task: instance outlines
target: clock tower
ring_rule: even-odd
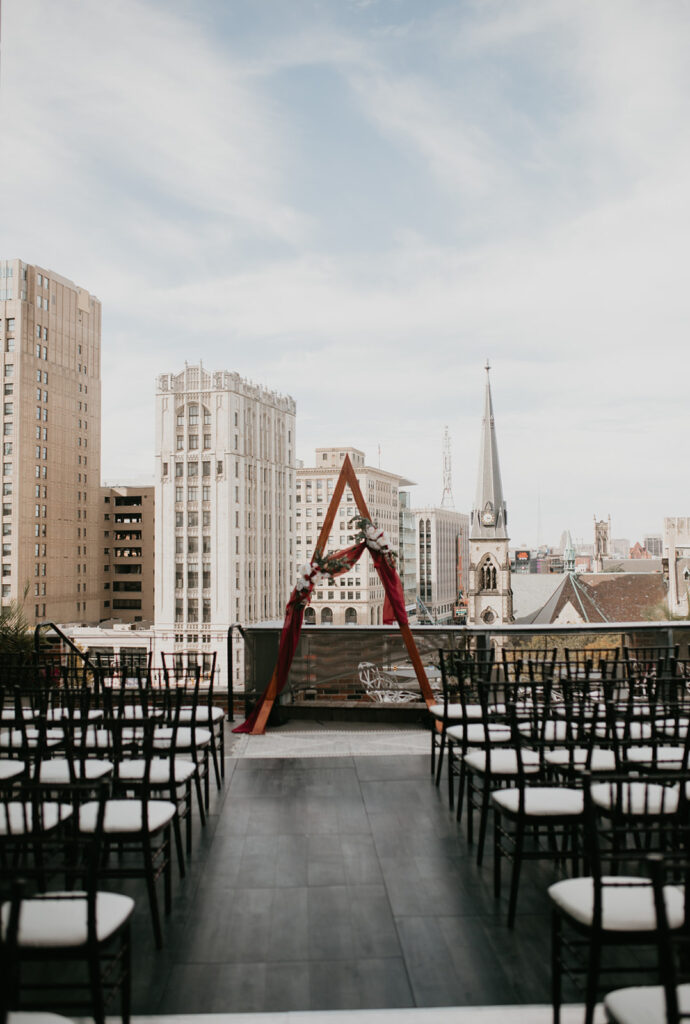
[[[484,623],[488,625],[514,622],[513,613],[506,502],[503,497],[489,375],[490,367],[487,360],[484,417],[482,427],[476,499],[470,521],[470,550],[468,612],[468,624]]]

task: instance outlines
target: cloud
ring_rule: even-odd
[[[155,377],[201,358],[209,369],[232,369],[297,399],[299,452],[308,461],[316,445],[352,442],[386,467],[416,480],[420,503],[441,499],[441,436],[447,423],[453,436],[455,506],[467,507],[474,494],[485,359],[490,356],[505,491],[516,541],[534,542],[539,493],[543,539],[587,533],[593,512],[612,511],[615,532],[639,536],[685,500],[678,474],[690,455],[685,418],[688,373],[686,253],[690,214],[690,142],[681,127],[690,119],[689,12],[669,0],[582,5],[578,0],[488,0],[480,4],[294,5],[266,21],[251,3],[229,8],[212,0],[191,7],[140,0],[98,5],[84,0],[4,0],[2,87],[7,139],[0,186],[14,201],[3,210],[3,252],[41,263],[85,285],[103,300],[104,475],[110,478],[151,471]]]

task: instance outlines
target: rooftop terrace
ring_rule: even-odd
[[[529,864],[514,932],[505,927],[505,907],[492,897],[490,862],[478,870],[462,829],[449,811],[444,790],[437,791],[429,774],[428,733],[416,727],[339,725],[294,721],[261,737],[227,734],[227,775],[223,790],[214,794],[207,829],[197,829],[189,877],[175,886],[173,912],[165,923],[165,948],[155,951],[145,900],[139,901],[135,925],[133,1015],[253,1014],[251,1022],[301,1023],[304,1011],[321,1011],[309,1019],[325,1020],[324,1011],[383,1011],[336,1014],[333,1020],[437,1022],[550,1021],[549,917],[545,888],[551,873]],[[563,1016],[566,1024],[582,1019],[575,1005]]]

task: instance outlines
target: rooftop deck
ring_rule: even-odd
[[[429,774],[428,733],[414,728],[326,725],[292,722],[261,737],[228,735],[225,787],[213,796],[207,829],[197,829],[188,878],[175,884],[173,912],[165,923],[165,949],[155,951],[145,899],[140,900],[135,914],[133,1015],[274,1014],[277,1023],[302,1021],[301,1011],[396,1010],[395,1018],[413,1022],[448,1021],[550,1021],[549,911],[544,889],[552,874],[534,863],[526,866],[516,927],[511,933],[505,926],[505,903],[496,904],[491,890],[491,858],[478,870],[462,830],[448,811],[445,789],[436,790]],[[564,1023],[582,1019],[574,1006],[564,1014]],[[371,1019],[364,1013],[355,1015],[358,1022]],[[449,1008],[443,1013],[420,1008]]]

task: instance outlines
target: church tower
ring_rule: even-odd
[[[490,367],[487,360],[485,402],[480,450],[477,492],[470,523],[470,556],[468,610],[468,623],[496,624],[514,622],[513,611],[506,504],[503,497],[489,375]]]

